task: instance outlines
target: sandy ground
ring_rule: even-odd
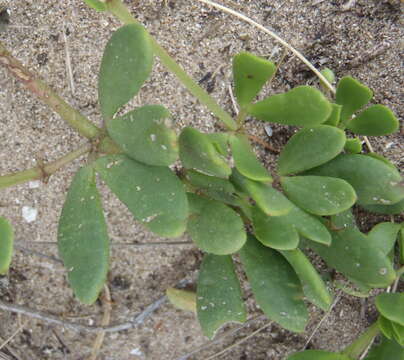
[[[390,106],[402,120],[403,113],[402,88],[403,70],[401,62],[403,31],[399,1],[349,1],[353,7],[344,7],[345,1],[240,1],[225,1],[273,30],[300,50],[318,67],[331,67],[339,77],[350,73],[374,90],[376,101]],[[100,123],[96,92],[97,72],[103,48],[111,32],[120,25],[114,18],[90,10],[79,0],[54,1],[48,0],[1,0],[11,11],[11,22],[6,31],[0,33],[0,38],[18,59],[48,82],[54,89],[93,121]],[[243,49],[278,60],[283,50],[268,37],[236,19],[189,0],[169,0],[167,8],[162,1],[135,0],[126,2],[134,14],[195,79],[202,80],[209,72],[215,75],[203,84],[228,111],[233,112],[228,89],[231,84],[230,57]],[[0,68],[0,175],[32,167],[39,161],[51,161],[86,142]],[[162,296],[167,287],[174,286],[182,279],[194,280],[201,258],[200,252],[192,246],[160,247],[113,246],[109,281],[113,302],[112,323],[126,321]],[[65,271],[59,263],[17,249],[9,276],[0,278],[0,299],[21,304],[85,324],[99,323],[102,312],[101,305],[83,306],[74,300],[65,280]],[[202,335],[194,315],[176,310],[170,304],[164,304],[135,329],[107,335],[99,359],[119,360],[154,359],[178,359],[208,341]],[[38,242],[55,242],[57,219],[72,175],[84,160],[74,162],[50,178],[47,184],[33,183],[13,187],[0,192],[0,215],[8,217],[15,227],[17,244],[56,257],[56,247]],[[6,339],[23,326],[4,351],[12,359],[86,359],[91,350],[94,334],[80,333],[0,311],[0,338]],[[177,130],[186,125],[193,125],[204,131],[215,130],[214,120],[206,109],[195,101],[157,61],[153,75],[130,106],[152,103],[162,103],[174,114]],[[364,301],[343,295],[310,341],[309,347],[336,350],[346,345],[374,320],[375,312],[370,301]],[[286,355],[302,348],[324,314],[313,307],[311,321],[304,334],[292,334],[273,324],[244,343],[217,357],[223,359],[284,359]],[[105,189],[101,188],[112,242],[126,243],[166,241],[150,234],[132,220],[131,214]],[[280,92],[299,84],[313,84],[317,81],[309,71],[294,58],[287,56],[279,75],[266,93]],[[402,167],[402,151],[400,134],[371,140],[374,149]],[[232,336],[191,356],[194,360],[205,359],[237,341],[265,324],[268,320],[259,320]],[[273,125],[272,145],[281,147],[294,130]],[[250,120],[247,125],[252,134],[265,138],[263,124]],[[35,208],[39,212],[34,222],[28,223],[22,215],[23,207]],[[260,314],[247,287],[245,293],[251,318]],[[269,168],[275,162],[275,156],[257,147],[258,152]],[[368,216],[360,221],[364,230],[384,218]],[[72,78],[67,70],[67,58],[71,60]]]

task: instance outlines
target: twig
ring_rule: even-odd
[[[368,148],[370,152],[374,152],[373,148],[367,136],[365,136],[363,137],[367,147],[368,147]]]
[[[221,355],[230,350],[251,338],[266,328],[273,324],[273,321],[270,322],[262,326],[250,334],[243,338],[242,339],[217,353],[207,358],[206,360],[211,360]]]
[[[234,111],[237,116],[239,113],[239,111],[236,100],[235,100],[231,85],[229,85],[228,88],[229,93],[233,108]]]
[[[189,359],[189,357],[197,353],[199,353],[207,349],[212,346],[221,342],[226,338],[230,336],[235,334],[240,331],[244,328],[248,326],[257,321],[261,320],[266,319],[266,315],[260,315],[258,316],[248,320],[243,324],[239,326],[229,330],[224,333],[219,337],[213,340],[209,341],[177,359],[178,360],[185,360]]]
[[[196,0],[198,1],[216,8],[224,12],[232,15],[250,24],[264,32],[269,35],[283,46],[288,49],[300,59],[305,65],[309,67],[333,94],[337,93],[335,89],[328,81],[314,66],[310,61],[305,58],[302,54],[288,43],[281,38],[276,34],[262,25],[258,23],[244,15],[227,7],[218,4],[212,1],[208,0]]]
[[[57,263],[62,264],[64,263],[59,259],[53,256],[44,254],[35,250],[29,249],[28,249],[17,244],[14,244],[14,247],[24,253],[31,254],[45,259],[50,260]]]
[[[101,323],[102,326],[108,326],[110,322],[112,308],[111,303],[111,298],[110,291],[107,285],[104,285],[104,294],[102,297],[103,302],[104,314]],[[97,335],[93,345],[92,352],[88,360],[96,360],[96,359],[104,341],[105,333],[106,332],[102,331],[97,334]]]
[[[0,300],[0,310],[21,314],[33,318],[38,319],[47,323],[62,326],[71,330],[78,331],[83,331],[93,333],[97,333],[101,331],[107,332],[109,333],[122,331],[132,329],[143,323],[145,319],[151,315],[156,310],[164,304],[167,300],[166,296],[162,296],[154,302],[146,307],[140,314],[136,315],[129,321],[110,326],[90,326],[64,320],[57,316],[53,315],[24,306],[9,303]],[[178,286],[184,286],[189,280],[181,280]]]
[[[26,325],[26,321],[24,324],[20,325],[14,333],[7,339],[1,344],[0,345],[0,350],[4,348],[8,343],[12,341],[25,326]]]
[[[70,53],[67,39],[66,32],[66,27],[64,23],[63,30],[63,34],[65,46],[65,53],[66,55],[65,59],[66,63],[66,70],[69,78],[69,82],[72,95],[76,94],[75,93],[75,87],[72,69],[71,62]]]
[[[248,135],[248,138],[254,142],[255,142],[261,145],[266,149],[276,154],[279,154],[280,152],[279,150],[274,148],[269,144],[263,140],[256,136],[252,135]]]
[[[330,308],[319,322],[307,340],[301,351],[305,350],[308,345],[312,339],[323,323],[326,319],[331,313],[331,312],[341,298],[341,292],[339,292]]]

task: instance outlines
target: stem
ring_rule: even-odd
[[[0,64],[4,66],[10,73],[32,93],[36,95],[40,100],[46,104],[63,118],[70,126],[78,131],[82,135],[88,138],[94,138],[100,135],[100,129],[93,124],[84,116],[79,112],[73,108],[55,93],[50,87],[28,70],[16,59],[10,53],[0,41]]]
[[[379,334],[379,328],[377,322],[375,322],[358,338],[342,352],[347,356],[354,359],[359,359],[361,355],[369,346],[372,342],[375,337]]]
[[[2,176],[0,176],[0,189],[34,180],[38,180],[46,178],[54,173],[62,167],[67,164],[88,152],[92,149],[92,144],[86,144],[70,153],[56,160],[45,165],[41,165],[27,170],[14,173]]]
[[[222,109],[212,97],[189,76],[181,67],[167,52],[163,47],[162,48],[150,34],[151,44],[154,52],[160,59],[163,65],[175,75],[180,81],[191,93],[193,95],[224,123],[229,130],[236,130],[238,127],[236,123],[228,113]],[[130,13],[121,0],[110,0],[107,4],[108,10],[125,24],[138,24],[138,22]]]

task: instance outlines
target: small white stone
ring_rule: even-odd
[[[40,181],[38,180],[34,180],[36,181],[30,181],[28,184],[29,188],[32,189],[39,188],[40,184]]]
[[[22,215],[26,222],[30,223],[36,220],[38,212],[38,210],[34,208],[27,206],[23,206],[22,211]]]
[[[130,353],[132,355],[139,356],[143,356],[143,352],[138,348],[135,348],[131,350]]]

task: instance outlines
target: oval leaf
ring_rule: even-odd
[[[171,304],[177,308],[181,310],[190,311],[196,313],[196,294],[195,292],[179,289],[171,288],[166,289],[166,295]]]
[[[267,215],[276,216],[287,214],[292,209],[293,205],[283,194],[275,189],[270,185],[248,179],[241,174],[235,169],[233,169],[231,180],[235,185],[243,191],[246,192]]]
[[[345,122],[349,118],[358,110],[368,103],[373,96],[373,92],[367,87],[362,84],[358,81],[349,76],[345,76],[338,83],[336,93],[336,103],[342,105],[341,117],[341,121]]]
[[[393,338],[394,330],[391,321],[387,319],[382,316],[379,316],[377,323],[379,328],[383,334],[385,336],[389,339],[391,339]]]
[[[98,11],[105,11],[107,10],[107,6],[106,3],[102,2],[98,0],[84,0],[85,3],[90,7]]]
[[[365,210],[378,214],[385,214],[390,215],[399,214],[403,212],[404,212],[404,199],[394,204],[390,205],[361,205]]]
[[[329,352],[320,350],[305,350],[305,351],[293,354],[294,355],[289,356],[287,360],[352,360],[352,359],[342,354],[334,353]]]
[[[342,106],[337,104],[332,103],[331,106],[332,106],[332,110],[331,113],[327,119],[323,124],[324,125],[328,125],[333,126],[335,127],[339,125],[341,113]]]
[[[356,200],[356,195],[354,190],[350,184],[343,180],[335,178],[319,176],[297,176],[295,177],[285,177],[281,178],[282,187],[291,201],[292,201],[301,208],[312,214],[324,216],[336,214],[346,210],[353,206]]]
[[[285,328],[292,331],[299,332],[303,332],[308,319],[308,313],[303,301],[303,295],[299,279],[290,265],[279,253],[263,245],[253,237],[249,236],[246,245],[240,250],[240,256],[254,295],[257,303],[268,318],[275,321]]]
[[[243,222],[240,216],[232,209],[220,202],[208,199],[192,194],[188,194],[188,198],[190,206],[190,215],[187,226],[187,230],[194,242],[203,250],[209,253],[220,255],[225,255],[233,253],[239,250],[244,244],[246,240],[246,234]]]
[[[92,167],[84,167],[77,172],[69,188],[59,221],[58,232],[58,246],[59,254],[68,272],[68,281],[78,299],[85,304],[92,304],[97,300],[106,280],[109,262],[109,239],[99,194],[96,188],[94,171]]]
[[[398,360],[404,360],[404,347],[399,345],[393,340],[389,340],[383,336],[381,344],[376,346],[372,348],[369,354],[364,360],[387,360],[391,359]]]
[[[160,236],[171,237],[176,237],[181,235],[185,230],[188,213],[188,204],[186,195],[183,184],[169,168],[146,165],[130,159],[124,155],[110,155],[98,159],[95,163],[95,168],[112,191],[128,208],[136,219],[140,221],[152,231]]]
[[[241,107],[242,107],[250,103],[256,96],[266,82],[276,71],[276,66],[271,62],[265,59],[246,52],[242,52],[234,56],[233,61],[233,72],[235,92],[237,100]]]
[[[374,105],[368,108],[362,112],[357,116],[348,122],[347,127],[350,130],[355,134],[371,136],[379,136],[391,134],[397,131],[399,127],[399,123],[393,112],[385,106],[378,104],[379,105]]]
[[[103,56],[99,75],[98,88],[99,101],[102,115],[107,119],[111,118],[118,110],[137,94],[145,80],[148,78],[152,68],[153,58],[153,54],[149,36],[143,26],[139,24],[131,24],[123,26],[115,32],[107,43]]]
[[[392,327],[394,331],[393,335],[395,339],[400,345],[404,347],[404,326],[397,324],[399,323],[392,322]]]
[[[341,130],[331,126],[325,125],[321,125],[316,127],[304,128],[291,137],[280,154],[278,161],[278,171],[280,175],[284,175],[301,172],[315,167],[325,163],[336,157],[343,149],[345,144],[345,133]]]
[[[361,205],[371,205],[375,204],[382,205],[388,205],[396,203],[404,198],[404,187],[401,183],[402,179],[398,171],[390,166],[381,161],[365,155],[361,155],[357,154],[351,155],[342,154],[329,162],[317,168],[308,171],[308,174],[340,178],[348,182],[354,189],[358,197],[358,203]]]
[[[254,233],[257,238],[263,245],[280,250],[291,250],[296,248],[299,243],[299,236],[295,228],[288,223],[283,216],[269,216],[256,207],[253,207],[253,221]]]
[[[184,128],[179,137],[180,157],[182,164],[185,168],[197,170],[210,175],[226,178],[230,175],[231,170],[224,158],[220,155],[209,137],[195,129],[187,127],[189,128]]]
[[[323,280],[304,253],[299,249],[294,249],[296,250],[282,251],[280,252],[287,260],[293,268],[298,276],[301,282],[304,294],[309,301],[325,311],[327,311],[331,305],[332,301],[332,297],[329,292]]]
[[[5,218],[0,216],[0,275],[7,273],[12,259],[13,249],[14,238],[14,234],[13,229],[10,223]]]
[[[382,316],[383,315],[387,319],[393,322],[397,323],[402,326],[404,326],[404,293],[385,293],[379,294],[376,298],[375,303],[376,307]]]
[[[360,139],[359,138],[356,138],[352,139],[347,139],[345,144],[344,149],[345,151],[352,154],[356,154],[361,153],[362,149],[362,143]]]
[[[302,126],[311,126],[321,124],[328,118],[331,113],[332,109],[331,105],[323,94],[318,90],[309,86],[299,86],[283,94],[274,95],[247,107],[247,110],[249,114],[261,120],[266,121],[289,125]]]
[[[197,315],[205,337],[213,338],[216,332],[221,326],[230,321],[239,322],[244,322],[246,319],[246,311],[243,303],[240,285],[236,274],[231,256],[219,256],[210,254],[206,254],[202,262],[198,279],[197,292]]]
[[[389,222],[383,222],[385,223],[380,223],[374,226],[368,234],[368,238],[371,243],[371,245],[379,249],[384,255],[388,255],[393,249],[396,241],[398,232],[400,231],[401,225]]]
[[[129,157],[146,164],[160,166],[168,166],[177,160],[178,156],[178,147],[175,132],[167,127],[164,122],[170,115],[168,111],[162,106],[156,105],[148,105],[137,109],[126,114],[120,117],[117,117],[107,122],[107,126],[108,132],[111,137],[123,150]]]
[[[238,134],[230,137],[230,144],[233,157],[236,169],[243,175],[248,178],[257,181],[268,182],[272,182],[272,178],[265,167],[259,162],[246,136]]]

